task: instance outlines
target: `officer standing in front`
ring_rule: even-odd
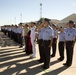
[[[51,27],[50,26],[49,20],[45,18],[44,23],[44,27],[43,40],[43,49],[44,61],[43,69],[48,69],[50,66],[50,49],[52,44],[53,38],[53,31]]]
[[[66,46],[66,54],[67,58],[66,63],[62,64],[65,65],[66,67],[70,67],[72,65],[73,53],[74,50],[73,50],[75,42],[76,42],[76,29],[74,27],[73,29],[74,23],[71,19],[67,25],[69,26],[66,28],[64,28],[65,34]]]

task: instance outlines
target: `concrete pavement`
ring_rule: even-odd
[[[67,68],[61,64],[65,63],[66,59],[66,49],[65,52],[65,57],[64,61],[60,62],[56,59],[59,58],[59,53],[57,48],[56,56],[55,57],[50,59],[50,68],[46,70],[42,69],[42,67],[40,67],[44,64],[42,62],[41,64],[37,61],[39,58],[38,45],[37,43],[36,48],[37,54],[36,55],[37,57],[33,59],[28,58],[30,57],[30,55],[26,55],[25,51],[24,53],[23,50],[25,48],[17,48],[20,46],[12,45],[13,43],[9,46],[8,45],[4,47],[1,47],[0,45],[0,75],[76,75],[76,57],[75,59],[76,55],[76,46],[75,44],[74,50],[73,63],[71,67]]]

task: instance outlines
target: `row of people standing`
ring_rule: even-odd
[[[32,52],[32,47],[31,43],[30,32],[31,34],[30,26],[26,25],[28,24],[23,25],[23,23],[22,23],[18,24],[18,26],[16,25],[9,25],[3,26],[1,27],[1,31],[11,39],[15,41],[19,46],[19,48],[23,47],[24,44],[26,46],[24,52],[28,53],[26,54],[31,54]]]
[[[58,48],[60,57],[57,59],[60,61],[64,60],[64,46],[66,49],[66,63],[62,64],[66,66],[66,67],[70,67],[72,65],[73,55],[73,51],[74,45],[76,41],[76,29],[72,26],[74,26],[74,22],[70,20],[68,23],[68,24],[65,25],[58,30],[60,31],[56,30],[56,26],[54,24],[51,29],[50,24],[48,20],[46,18],[43,24],[42,22],[38,28],[37,27],[38,34],[39,48],[40,59],[38,60],[40,63],[44,62],[43,68],[45,69],[49,68],[50,60],[50,50],[52,46],[52,50],[51,57],[54,57],[56,54],[57,47],[56,49],[57,39],[59,35],[59,39]]]
[[[1,29],[4,33],[6,35],[17,43],[20,44],[20,48],[23,44],[22,41],[22,34],[21,36],[22,30],[22,23],[20,23],[19,26],[15,25],[8,25],[1,27]]]
[[[26,44],[25,51],[28,55],[29,51],[30,51],[31,54],[32,52],[31,57],[31,58],[35,58],[36,56],[36,38],[38,38],[39,49],[40,59],[38,60],[41,64],[42,62],[44,63],[43,68],[46,69],[50,67],[50,56],[51,54],[51,57],[54,57],[56,54],[56,50],[57,50],[56,46],[58,37],[59,35],[59,42],[58,44],[60,57],[57,59],[61,61],[64,59],[64,45],[66,45],[66,55],[67,59],[65,64],[64,65],[68,67],[71,66],[73,57],[73,52],[74,44],[76,41],[76,29],[73,28],[74,23],[73,21],[69,21],[68,25],[67,23],[68,27],[66,28],[65,29],[66,24],[65,26],[60,28],[59,31],[60,31],[59,34],[57,29],[56,31],[56,26],[54,25],[50,26],[50,23],[48,19],[45,19],[44,22],[43,21],[40,25],[39,24],[37,28],[36,25],[34,22],[31,22],[29,25],[29,30],[27,25],[22,28],[22,24],[19,24],[19,30],[21,27],[21,31],[20,29],[19,33],[17,33],[19,37],[16,37],[16,39],[20,37],[19,42],[20,40],[20,46],[21,48],[23,44],[22,41],[23,36],[25,40],[25,46]],[[52,46],[52,53],[50,54],[51,50],[50,52],[51,48]],[[24,34],[26,35],[23,35]]]

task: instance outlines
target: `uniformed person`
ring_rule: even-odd
[[[17,35],[18,31],[17,30],[18,26],[16,24],[15,27],[14,34],[15,38],[15,42],[18,43],[18,36]]]
[[[13,39],[15,42],[15,25],[13,28]]]
[[[54,57],[56,54],[56,48],[58,35],[58,32],[56,28],[56,25],[52,24],[53,32],[53,39],[52,48],[52,52],[51,57]]]
[[[25,45],[25,50],[22,52],[26,52],[26,48],[27,40],[27,36],[29,29],[28,31],[28,26],[29,25],[25,24],[23,30],[24,33],[23,34],[24,39],[25,43],[24,41]]]
[[[10,39],[11,35],[11,26],[9,24],[8,29],[8,36]]]
[[[75,42],[76,42],[76,29],[73,28],[74,23],[71,19],[67,25],[69,26],[66,28],[64,28],[65,34],[66,46],[66,54],[67,58],[66,63],[62,64],[68,67],[70,67],[72,65],[73,53],[74,50],[73,50]]]
[[[65,35],[64,31],[62,27],[59,28],[59,34],[58,32],[59,37],[59,41],[58,45],[59,53],[60,57],[57,59],[61,61],[64,60],[64,47],[65,39]]]
[[[32,47],[33,52],[31,56],[29,57],[31,58],[35,58],[36,56],[36,44],[35,39],[36,33],[35,32],[36,26],[34,25],[37,25],[33,22],[30,23],[31,27],[31,34],[30,35]]]
[[[52,44],[53,36],[53,31],[51,27],[50,26],[49,20],[47,19],[45,19],[44,23],[44,27],[43,40],[43,51],[44,59],[44,63],[43,67],[44,69],[48,69],[50,65],[50,49]]]
[[[22,27],[22,23],[20,23],[18,29],[18,39],[20,46],[19,45],[20,48],[23,47],[23,39],[22,34],[23,28]]]
[[[14,37],[13,28],[14,30],[14,25],[12,25],[11,30],[11,39],[15,38]]]
[[[38,35],[36,36],[38,36],[38,40],[39,50],[40,59],[38,60],[41,64],[44,60],[43,51],[43,47],[42,42],[43,44],[43,36],[44,30],[43,26],[44,28],[43,23],[40,23],[37,28]]]
[[[5,26],[5,32],[4,30],[6,36],[7,34],[7,26]]]

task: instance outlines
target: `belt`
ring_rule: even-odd
[[[73,42],[73,40],[68,40],[70,41],[65,41],[68,42]]]
[[[37,39],[40,40],[44,40],[42,39]]]
[[[66,42],[64,41],[58,41],[61,42]]]
[[[42,40],[45,41],[51,41],[49,40]]]

